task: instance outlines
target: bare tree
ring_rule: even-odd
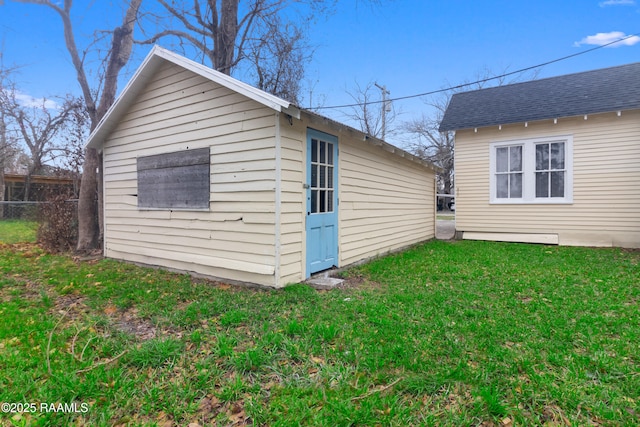
[[[416,156],[429,161],[442,169],[442,171],[437,177],[440,191],[444,194],[450,194],[454,187],[454,132],[438,132],[439,124],[442,119],[448,103],[449,97],[443,97],[428,104],[433,108],[433,114],[429,116],[423,115],[421,118],[412,120],[403,124],[403,130],[413,136],[409,148]]]
[[[273,20],[264,24],[267,26],[262,39],[252,44],[247,53],[247,58],[253,65],[253,72],[258,88],[300,106],[301,85],[305,72],[305,66],[311,59],[311,51],[307,45],[305,34],[301,28],[291,23],[282,23],[280,18],[276,16]]]
[[[76,76],[82,92],[85,106],[90,119],[90,130],[95,128],[115,100],[119,75],[130,59],[133,42],[133,32],[142,0],[129,0],[120,25],[112,30],[108,50],[104,58],[99,84],[92,85],[89,80],[87,67],[85,60],[88,50],[79,51],[73,26],[72,13],[73,0],[64,0],[62,5],[56,0],[13,0],[19,2],[43,5],[53,10],[61,19],[67,49],[76,72]],[[101,159],[96,149],[88,148],[85,154],[84,165],[78,204],[78,241],[77,250],[86,251],[98,247],[102,240],[102,210],[98,208],[102,203],[101,182],[98,178],[98,171],[101,167]]]
[[[358,123],[361,131],[371,136],[378,138],[384,138],[395,133],[391,126],[397,118],[397,114],[393,107],[392,103],[383,99],[380,94],[380,87],[372,81],[362,88],[356,81],[354,90],[347,92],[354,101],[354,104],[346,115],[349,119]]]
[[[65,150],[57,144],[57,137],[64,129],[74,111],[81,108],[79,100],[68,96],[62,104],[53,105],[46,99],[40,99],[36,105],[23,105],[18,98],[16,89],[14,85],[5,85],[0,92],[0,110],[4,119],[5,136],[11,132],[15,132],[15,138],[23,143],[30,152],[30,163],[25,184],[24,201],[29,200],[30,179],[32,175],[42,173],[46,162],[55,160],[59,155],[63,154]]]
[[[455,85],[456,90],[445,90],[440,95],[424,100],[432,112],[428,115],[423,114],[421,118],[405,122],[402,127],[404,131],[410,135],[409,149],[415,155],[431,162],[443,170],[438,176],[439,191],[445,194],[452,194],[455,184],[454,157],[454,132],[440,132],[438,128],[451,97],[456,92],[481,89],[489,85],[498,86],[524,80],[534,80],[540,71],[536,69],[526,73],[512,73],[505,70],[500,74],[492,73],[489,68],[476,73],[475,79],[471,82],[467,82],[461,85]],[[508,81],[507,76],[512,77]]]
[[[146,12],[141,27],[144,34],[151,33],[146,39],[137,41],[142,44],[153,44],[164,38],[173,38],[185,52],[193,47],[212,68],[229,75],[244,61],[246,66],[243,71],[255,79],[254,84],[261,89],[298,104],[306,63],[311,59],[311,51],[305,37],[307,27],[316,17],[324,15],[330,11],[337,0],[193,0],[192,4],[161,0],[157,1],[164,6],[165,14]],[[306,6],[305,12],[300,8],[296,9],[295,5]],[[296,20],[285,18],[294,15]]]

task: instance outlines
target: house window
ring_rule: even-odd
[[[499,204],[528,203],[572,203],[572,136],[567,136],[499,142],[490,143],[490,184],[491,188],[490,202]]]
[[[137,158],[138,200],[138,208],[155,209],[208,209],[210,196],[210,155],[209,148],[179,151]]]
[[[565,169],[565,142],[553,142],[551,143],[544,143],[536,144],[536,178],[535,189],[536,198],[564,197],[565,190],[564,186],[566,170]]]
[[[522,160],[522,146],[509,146],[505,147],[497,147],[496,152],[496,198],[522,198],[522,193],[523,167]]]

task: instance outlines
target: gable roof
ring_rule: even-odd
[[[159,46],[155,45],[126,86],[120,95],[102,119],[89,137],[86,146],[94,147],[100,144],[115,127],[125,113],[128,107],[144,89],[146,85],[163,63],[169,62],[191,71],[209,80],[224,86],[279,112],[285,112],[299,119],[300,110],[287,101],[233,78],[218,71],[193,61]]]
[[[159,68],[166,62],[172,63],[243,95],[275,111],[287,114],[297,119],[301,119],[301,113],[339,129],[343,129],[361,136],[363,141],[368,141],[394,155],[405,158],[422,165],[435,172],[440,170],[435,165],[377,138],[367,135],[363,132],[308,110],[304,110],[283,99],[247,84],[213,69],[193,61],[159,46],[155,45],[121,93],[91,134],[84,146],[98,148],[114,129],[127,111],[129,106],[135,101]]]
[[[448,131],[514,123],[626,110],[640,108],[640,62],[620,66],[560,76],[490,88],[453,94],[439,127],[439,131]]]

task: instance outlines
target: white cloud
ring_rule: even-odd
[[[627,36],[624,32],[616,31],[606,33],[598,33],[584,38],[580,41],[573,44],[576,46],[587,45],[594,45],[598,46],[609,45],[606,47],[612,47],[631,46],[640,43],[640,37],[635,35],[631,36]],[[620,41],[616,43],[617,39]]]
[[[632,6],[636,4],[636,0],[607,0],[599,3],[600,7],[615,6],[621,5],[624,6]]]
[[[38,108],[43,106],[48,109],[59,109],[60,105],[53,100],[42,98],[35,98],[30,95],[19,92],[16,92],[15,95],[16,100],[23,106],[28,107],[38,107]]]

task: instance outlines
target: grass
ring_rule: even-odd
[[[38,223],[34,221],[16,220],[0,220],[0,243],[4,243],[11,244],[21,242],[35,242]]]
[[[85,413],[0,413],[0,422],[9,425],[188,425],[309,425],[340,426],[363,425],[554,425],[634,426],[640,424],[640,251],[476,242],[446,242],[434,241],[347,271],[345,288],[319,292],[300,284],[274,291],[238,288],[108,260],[80,263],[68,257],[48,255],[34,245],[0,245],[0,402],[74,403],[88,405]]]

